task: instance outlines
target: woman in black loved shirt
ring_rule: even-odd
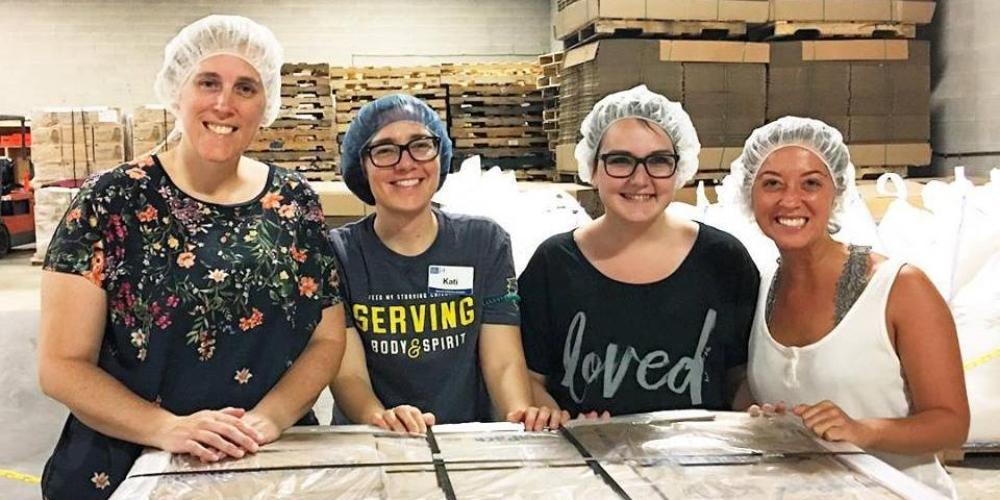
[[[680,105],[641,86],[607,96],[599,102],[581,124],[583,139],[575,148],[581,178],[594,184],[607,211],[603,216],[571,232],[554,236],[540,246],[519,279],[524,347],[536,402],[566,409],[573,415],[624,414],[692,407],[719,410],[731,409],[745,378],[748,338],[759,281],[757,270],[745,249],[735,238],[712,227],[671,216],[664,211],[676,193],[696,172],[700,145],[692,123]]]

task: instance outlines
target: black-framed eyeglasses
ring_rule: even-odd
[[[656,152],[641,159],[626,153],[607,153],[597,156],[604,165],[605,171],[609,177],[618,178],[628,178],[632,176],[639,164],[643,165],[648,175],[652,178],[661,179],[670,178],[676,171],[680,156],[675,153]]]
[[[437,157],[439,153],[440,138],[433,136],[415,138],[404,145],[389,143],[368,146],[363,149],[363,154],[367,155],[372,164],[376,167],[383,168],[395,167],[400,161],[404,152],[408,152],[411,158],[416,161],[428,161]]]

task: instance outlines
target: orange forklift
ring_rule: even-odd
[[[26,174],[20,184],[17,180],[14,160],[5,156],[0,156],[0,258],[4,257],[14,247],[35,242],[34,205],[33,193],[29,184],[28,179],[30,174]],[[27,147],[27,135],[24,117],[18,116],[0,115],[0,121],[14,120],[20,122],[20,130],[21,134],[19,147]]]

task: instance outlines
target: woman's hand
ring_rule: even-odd
[[[754,404],[747,408],[747,413],[752,417],[770,417],[783,415],[787,412],[787,408],[783,400],[775,404],[765,403],[761,405]]]
[[[237,408],[227,408],[220,410],[204,410],[185,416],[172,416],[160,430],[154,439],[156,447],[172,453],[189,454],[198,458],[203,462],[216,462],[226,457],[241,458],[247,453],[255,453],[259,447],[259,443],[263,438],[259,432],[241,419],[245,414],[245,410]]]
[[[240,419],[257,433],[256,441],[258,445],[264,445],[272,442],[276,440],[280,437],[282,431],[276,423],[270,418],[257,411],[253,410],[244,414]]]
[[[869,427],[865,425],[863,421],[853,419],[831,401],[825,400],[813,405],[797,405],[792,411],[795,415],[801,417],[805,426],[811,430],[818,436],[829,441],[843,441],[851,443],[863,448],[869,447],[873,440]]]
[[[557,429],[570,420],[570,416],[567,411],[545,406],[540,407],[530,406],[526,408],[509,412],[506,416],[506,421],[514,423],[523,423],[526,431],[540,431],[548,429],[553,430]]]
[[[592,411],[588,413],[579,413],[576,418],[578,420],[598,420],[605,421],[609,420],[611,416],[609,412],[605,411],[599,414],[597,411]]]
[[[427,428],[435,424],[435,416],[431,413],[425,413],[413,406],[409,405],[400,405],[394,408],[378,411],[371,415],[368,422],[370,424],[388,430],[398,432],[405,432],[417,434],[426,434]]]

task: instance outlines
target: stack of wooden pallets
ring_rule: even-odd
[[[550,151],[554,152],[558,143],[559,130],[558,125],[559,115],[559,94],[562,72],[562,64],[564,53],[560,51],[539,56],[539,66],[542,74],[538,79],[538,88],[541,93],[543,101],[543,129],[546,134]]]
[[[541,74],[539,65],[534,62],[521,63],[447,64],[442,66],[442,82],[447,84],[450,121],[450,134],[455,144],[455,165],[470,156],[479,155],[487,167],[494,166],[515,170],[519,178],[550,178],[552,161],[547,137],[543,127],[544,99],[536,84]]]
[[[423,100],[438,113],[442,120],[447,120],[447,92],[441,81],[441,69],[437,66],[414,66],[410,67],[330,67],[330,79],[335,102],[337,137],[337,144],[341,143],[348,128],[360,109],[366,104],[386,95],[399,93],[411,95]]]
[[[338,155],[337,143],[335,139],[333,98],[331,93],[330,68],[328,64],[285,64],[282,68],[282,105],[278,119],[270,126],[259,131],[247,154],[257,159],[302,172],[311,180],[331,180],[335,178]]]

